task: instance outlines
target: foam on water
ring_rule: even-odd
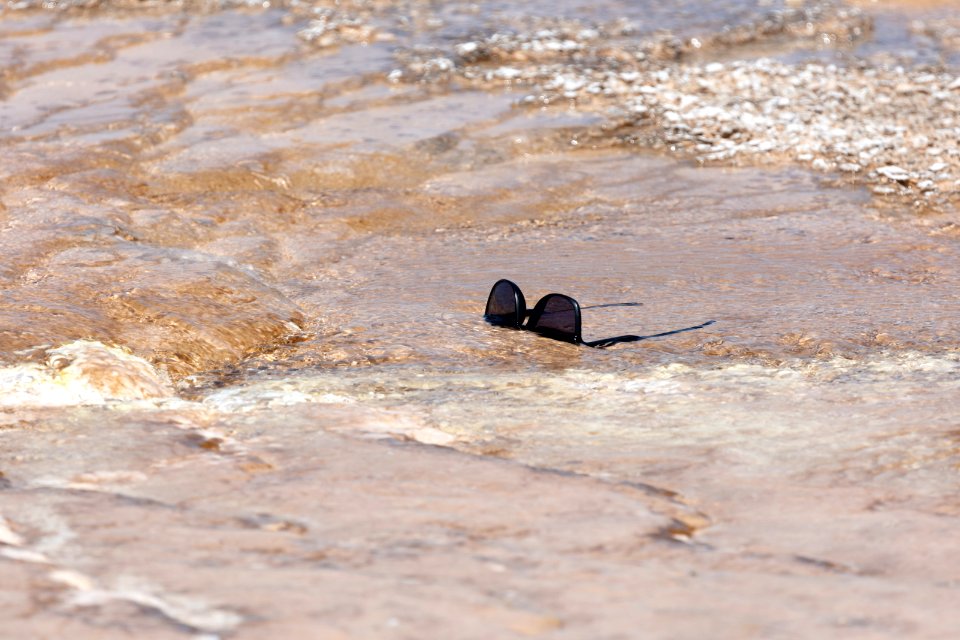
[[[42,407],[101,404],[111,401],[128,401],[171,397],[174,391],[167,376],[157,370],[148,362],[122,349],[93,341],[75,341],[56,348],[46,349],[46,362],[14,365],[0,368],[0,407]]]

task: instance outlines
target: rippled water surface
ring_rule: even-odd
[[[0,599],[5,637],[468,638],[511,637],[662,638],[947,637],[957,628],[960,437],[960,236],[955,207],[890,197],[843,172],[810,170],[779,157],[706,164],[585,101],[530,100],[537,87],[438,75],[452,51],[501,34],[534,33],[537,44],[511,54],[516,65],[606,33],[623,45],[683,38],[693,60],[808,59],[876,67],[881,82],[890,63],[955,75],[960,28],[948,3],[641,3],[369,2],[254,6],[7,3],[0,11],[0,510]],[[663,332],[716,320],[699,330],[593,350],[486,324],[481,316],[489,287],[501,277],[517,282],[530,305],[549,291],[570,294],[582,303],[584,339]],[[611,50],[606,65],[629,65]],[[929,115],[942,130],[949,116]]]

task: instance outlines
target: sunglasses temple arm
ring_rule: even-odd
[[[640,302],[625,302],[623,303],[611,303],[581,307],[581,310],[586,309],[593,309],[606,307],[625,306],[641,306],[644,304]],[[532,313],[533,309],[526,309],[523,313],[524,320],[525,319],[529,318]]]
[[[599,348],[604,348],[622,342],[633,342],[653,338],[667,336],[683,332],[700,329],[715,323],[714,319],[704,323],[694,326],[660,333],[642,336],[632,335],[627,335],[621,336],[583,343],[584,345]]]
[[[592,309],[608,307],[625,306],[643,306],[643,303],[639,302],[625,302],[621,303],[611,303],[594,305],[586,306],[582,306],[581,309]]]

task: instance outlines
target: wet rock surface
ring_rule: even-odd
[[[491,2],[188,3],[6,3],[0,11],[0,549],[0,635],[91,638],[364,637],[660,637],[948,637],[957,626],[956,495],[960,263],[955,202],[957,93],[950,15],[933,8],[816,3],[555,1]],[[555,290],[582,302],[585,338],[660,332],[716,319],[704,329],[597,351],[485,324],[480,316],[490,284],[505,276],[518,282],[530,303]]]
[[[765,481],[766,489],[778,495],[778,516],[762,515],[745,500],[722,503],[681,495],[670,487],[594,479],[389,440],[359,440],[331,434],[326,430],[404,429],[389,413],[309,404],[224,418],[199,407],[110,412],[93,408],[106,448],[88,460],[53,464],[47,454],[51,446],[72,447],[86,435],[83,426],[49,424],[41,412],[27,417],[32,427],[4,434],[5,448],[19,451],[18,460],[2,459],[10,483],[0,494],[0,594],[8,633],[31,635],[68,632],[76,638],[128,637],[132,627],[140,637],[175,637],[202,634],[243,638],[275,634],[351,637],[379,634],[415,635],[427,627],[455,637],[613,636],[632,633],[638,623],[675,634],[736,638],[748,627],[771,637],[789,637],[798,632],[839,633],[854,627],[877,637],[932,636],[957,624],[949,604],[955,594],[948,562],[931,575],[916,561],[902,565],[870,553],[884,548],[863,541],[880,529],[889,543],[902,536],[921,546],[937,536],[937,558],[954,554],[946,520],[908,519],[892,530],[889,518],[897,509],[880,486],[838,486],[819,489],[839,509],[833,536],[812,544],[782,544],[768,530],[817,509],[796,482]],[[732,491],[745,499],[750,482],[715,485],[700,476],[697,493]],[[305,419],[318,427],[312,434],[300,428]],[[749,530],[732,525],[737,521],[751,521]]]

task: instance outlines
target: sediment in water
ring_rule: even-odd
[[[882,129],[919,121],[949,85],[946,69],[844,63],[843,56],[874,37],[865,13],[762,14],[744,3],[711,5],[717,13],[687,19],[665,14],[702,3],[652,5],[638,32],[613,16],[577,20],[578,4],[539,5],[566,18],[534,19],[503,3],[479,13],[459,3],[313,3],[294,8],[217,11],[170,5],[139,12],[107,3],[87,10],[4,12],[4,131],[0,141],[3,332],[0,336],[0,596],[12,634],[67,633],[74,637],[204,635],[407,635],[600,637],[636,634],[637,625],[671,634],[740,638],[747,627],[766,637],[866,633],[880,638],[941,637],[955,627],[955,524],[958,246],[949,213],[920,215],[896,196],[885,210],[867,190],[831,188],[807,163],[857,161],[867,184],[919,197],[922,181],[954,170],[920,165],[927,148],[898,131],[878,133],[864,152],[882,166],[844,155],[857,126],[841,118],[860,108]],[[487,325],[479,317],[490,284],[501,277],[516,279],[531,300],[557,289],[588,305],[635,300],[643,305],[583,311],[587,337],[662,331],[715,319],[708,329],[599,352]],[[793,133],[775,95],[792,91],[803,128]],[[886,97],[905,112],[899,121],[854,93]],[[832,108],[817,114],[807,85],[837,92],[820,98]],[[812,47],[821,35],[836,34],[840,49]],[[811,158],[795,156],[786,143],[810,145]],[[945,207],[953,197],[945,187],[929,198]],[[736,155],[706,159],[731,143]],[[684,160],[700,152],[709,168]],[[675,30],[661,39],[652,23]]]

